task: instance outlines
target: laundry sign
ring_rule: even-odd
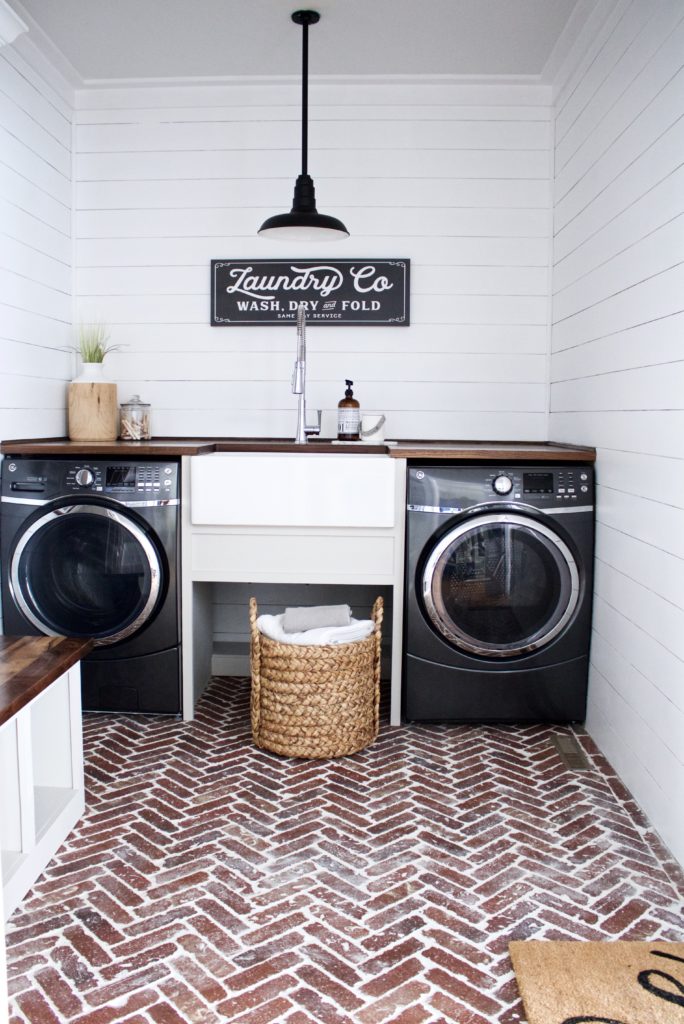
[[[211,325],[230,326],[290,324],[295,321],[299,304],[305,303],[307,323],[319,325],[374,325],[405,326],[410,323],[410,259],[381,260],[351,259],[347,260],[211,260]]]

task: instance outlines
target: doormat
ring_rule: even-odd
[[[528,1024],[663,1024],[684,1024],[684,942],[625,942],[533,941],[511,941],[509,948]]]

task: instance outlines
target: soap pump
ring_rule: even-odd
[[[360,403],[353,397],[352,380],[345,380],[346,386],[344,397],[338,404],[338,432],[337,437],[339,441],[359,441],[360,421]]]

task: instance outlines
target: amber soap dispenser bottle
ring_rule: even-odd
[[[359,441],[360,421],[360,403],[353,397],[352,380],[345,380],[346,388],[344,397],[338,404],[338,429],[337,440],[342,441]]]

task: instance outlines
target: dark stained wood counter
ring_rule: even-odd
[[[213,452],[215,448],[215,439],[157,438],[146,441],[135,442],[113,441],[71,441],[67,438],[7,439],[0,444],[0,453],[12,455],[27,455],[60,456],[79,458],[83,456],[129,458],[157,456],[161,458],[186,455],[196,455]]]
[[[550,442],[452,441],[399,441],[396,445],[388,448],[388,454],[396,458],[419,459],[447,459],[465,461],[548,461],[559,462],[568,461],[594,462],[596,458],[596,451],[594,447],[572,445]]]
[[[550,442],[472,441],[446,440],[403,440],[375,445],[358,442],[338,443],[328,439],[315,439],[304,445],[297,445],[290,439],[254,438],[155,438],[149,441],[75,442],[62,438],[5,440],[0,445],[0,452],[9,455],[26,455],[66,457],[113,457],[120,458],[157,457],[162,458],[209,454],[216,452],[240,452],[335,453],[386,454],[394,458],[415,459],[449,459],[467,461],[558,461],[593,462],[596,458],[596,448]]]
[[[65,672],[84,657],[92,647],[92,642],[87,639],[42,636],[22,637],[0,636],[0,726],[6,722]]]

